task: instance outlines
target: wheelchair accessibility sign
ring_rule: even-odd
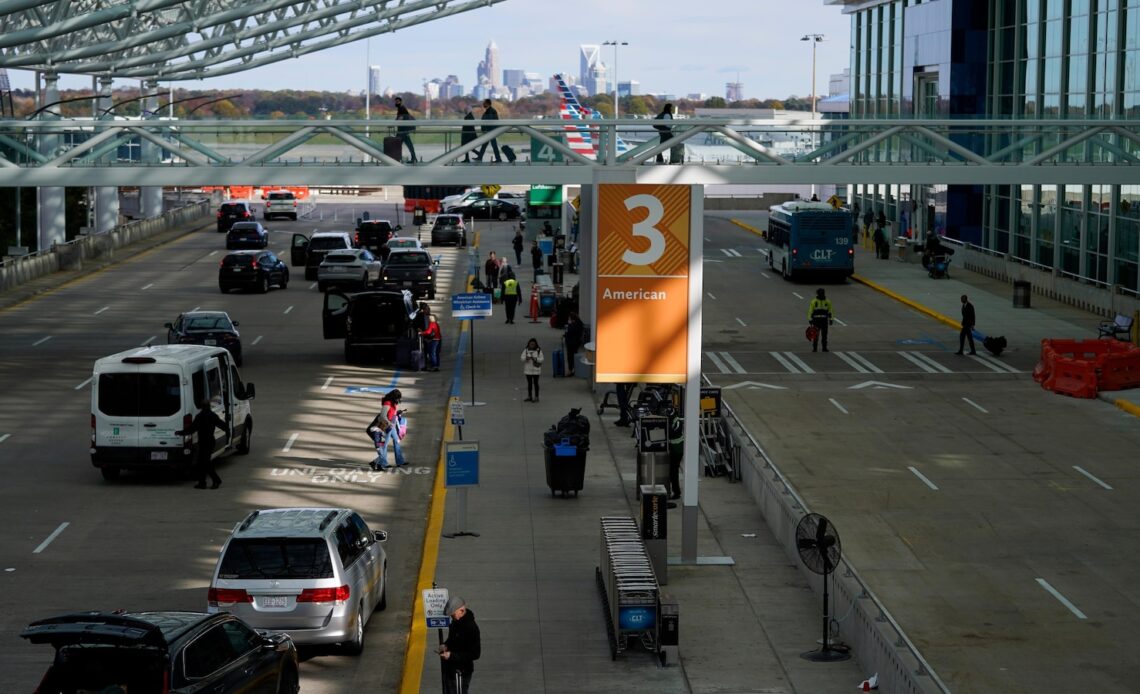
[[[479,482],[479,449],[477,441],[452,441],[446,443],[446,468],[445,483],[446,487],[476,486]]]

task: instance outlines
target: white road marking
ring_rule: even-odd
[[[200,310],[201,306],[197,306],[192,309],[192,312],[196,312]]]
[[[284,310],[283,315],[287,315],[288,314],[293,310],[294,306],[290,305]]]
[[[757,247],[756,251],[758,251],[762,254],[767,257],[770,256],[770,252],[767,250],[761,247]]]
[[[153,287],[154,285],[153,283],[149,283],[141,288],[142,290],[146,290]]]
[[[882,374],[884,371],[876,366],[866,358],[856,352],[846,352],[850,357],[864,366],[869,372]]]
[[[748,372],[727,352],[721,352],[720,355],[728,366],[737,374],[744,374]]]
[[[766,279],[770,279],[772,277],[766,273],[762,272],[761,271],[761,276]]]
[[[1037,578],[1036,581],[1040,585],[1063,605],[1071,611],[1077,618],[1082,620],[1087,619],[1087,616],[1063,595],[1053,587],[1043,578]]]
[[[720,371],[720,373],[730,373],[729,369],[715,352],[705,352],[706,355]]]
[[[106,311],[110,308],[109,306],[105,306],[95,311],[93,315],[98,315]]]
[[[987,355],[978,354],[976,355],[968,355],[973,359],[983,364],[995,372],[1004,373],[1021,373],[1017,369],[1005,363]]]
[[[798,371],[789,361],[784,358],[780,352],[770,352],[769,354],[789,372],[792,373],[798,373]]]
[[[218,254],[219,251],[217,250],[213,250],[215,251],[210,252],[207,257],[211,257],[217,254]]]
[[[938,491],[939,489],[935,484],[913,466],[908,466],[908,470],[912,472],[916,476],[930,488],[931,490]]]
[[[317,287],[317,283],[315,282],[309,286],[310,291],[311,290]]]
[[[834,398],[829,398],[829,402],[835,406],[839,410],[844,414],[850,414],[848,410]]]
[[[46,342],[51,339],[52,336],[47,336],[35,342],[34,342],[32,346],[38,346]]]
[[[848,327],[848,324],[837,318],[833,318],[833,321],[841,326],[846,327]]]
[[[1081,467],[1079,466],[1072,466],[1074,470],[1085,476],[1097,484],[1108,490],[1113,490],[1113,487],[1093,475]],[[0,437],[0,441],[4,440]]]
[[[51,542],[55,539],[69,526],[70,522],[63,522],[37,547],[33,550],[33,554],[39,554],[48,547]]]
[[[773,385],[752,381],[745,381],[727,386],[723,386],[722,390],[727,390],[747,387],[751,389],[760,389],[764,388],[776,390],[788,389],[786,387]]]
[[[711,292],[707,293],[708,297],[713,300],[716,300],[716,296],[715,296]]]
[[[868,369],[860,363],[842,351],[836,351],[834,354],[856,371],[860,373],[871,373]]]
[[[798,366],[801,371],[806,374],[815,373],[815,371],[803,361],[793,352],[783,352],[784,356],[791,362]]]
[[[874,389],[914,389],[910,386],[900,385],[886,382],[874,381],[869,381],[851,386],[847,389],[860,390],[869,388]]]
[[[158,336],[151,336],[144,341],[141,346],[147,346],[153,341],[158,338],[156,337]]]
[[[742,254],[734,249],[726,249],[722,248],[721,250],[726,256],[733,257],[743,257]]]
[[[804,297],[795,292],[792,292],[793,296],[797,297],[798,299],[802,300],[805,298]]]
[[[980,411],[980,412],[988,414],[990,412],[975,402],[968,398],[962,396],[962,400],[973,407]]]
[[[738,317],[737,316],[736,320],[741,326],[746,327],[747,327],[747,325],[743,320]]]
[[[920,352],[899,351],[898,354],[914,364],[927,373],[951,373],[953,372],[949,369],[925,354]]]
[[[90,377],[78,385],[73,389],[77,391],[82,389],[92,382],[93,378],[94,377]]]
[[[335,378],[331,376],[326,379],[326,380],[324,384],[322,385],[321,390],[327,390],[329,386],[330,386],[334,379]]]
[[[4,435],[0,435],[0,443],[2,443],[10,437],[10,434],[2,434]]]
[[[709,237],[705,236],[704,239],[705,242],[711,242],[711,240]]]
[[[299,437],[299,433],[295,433],[290,436],[282,450],[284,452],[288,453],[295,442]]]
[[[251,346],[255,346],[256,345],[263,339],[263,335],[259,335],[252,341]]]

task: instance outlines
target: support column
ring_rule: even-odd
[[[117,187],[109,186],[100,186],[95,188],[95,233],[106,233],[112,230],[118,223],[119,211],[119,191]],[[100,77],[99,82],[99,98],[95,101],[96,111],[96,118],[110,120],[114,117],[110,110],[112,106],[112,77]]]
[[[37,191],[37,250],[48,250],[53,244],[66,242],[65,188],[61,187],[39,187]],[[58,74],[53,72],[44,73],[44,104],[49,105],[59,101]],[[37,136],[37,150],[50,158],[55,156],[61,141],[59,135],[41,135]],[[40,120],[59,120],[60,114],[56,107],[52,107],[40,113]]]
[[[163,209],[162,187],[146,186],[140,188],[140,214],[142,218],[152,218],[161,216]],[[143,82],[141,88],[147,96],[142,102],[144,117],[148,119],[154,119],[159,116],[156,112],[158,105],[158,83],[154,79]],[[141,143],[140,155],[142,162],[147,165],[157,164],[160,160],[160,152],[159,147],[144,139]]]

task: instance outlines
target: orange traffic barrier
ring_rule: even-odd
[[[1099,389],[1112,391],[1140,387],[1140,348],[1128,343],[1119,343],[1125,346],[1125,350],[1110,353],[1104,356],[1099,366],[1098,383]]]
[[[1094,362],[1082,360],[1065,358],[1056,358],[1054,362],[1053,372],[1042,386],[1056,393],[1081,398],[1095,398],[1097,394],[1097,370]]]
[[[530,308],[529,312],[530,314],[530,323],[540,323],[538,319],[540,310],[539,305],[539,299],[536,285],[532,285]]]
[[[1134,345],[1113,340],[1043,340],[1040,359],[1033,372],[1034,379],[1046,389],[1075,397],[1094,398],[1099,390],[1118,390],[1140,386],[1140,349]]]

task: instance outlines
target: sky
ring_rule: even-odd
[[[240,73],[198,81],[175,82],[175,88],[361,91],[366,88],[368,63],[380,66],[382,89],[421,92],[423,81],[455,74],[468,92],[474,86],[476,68],[491,40],[498,44],[501,69],[518,68],[548,76],[558,72],[579,74],[579,44],[600,44],[610,39],[630,43],[617,49],[617,79],[639,81],[641,93],[725,95],[725,82],[741,81],[744,98],[781,98],[810,95],[812,78],[812,43],[799,40],[805,33],[824,34],[825,40],[817,44],[816,89],[822,95],[828,92],[828,76],[849,67],[850,17],[821,0],[579,0],[508,0],[497,4],[332,49]],[[35,82],[30,71],[9,70],[13,88],[31,88]],[[91,87],[91,77],[63,75],[59,86],[66,89]],[[612,67],[615,49],[602,46],[602,61]],[[116,80],[116,85],[134,84],[127,80]]]

